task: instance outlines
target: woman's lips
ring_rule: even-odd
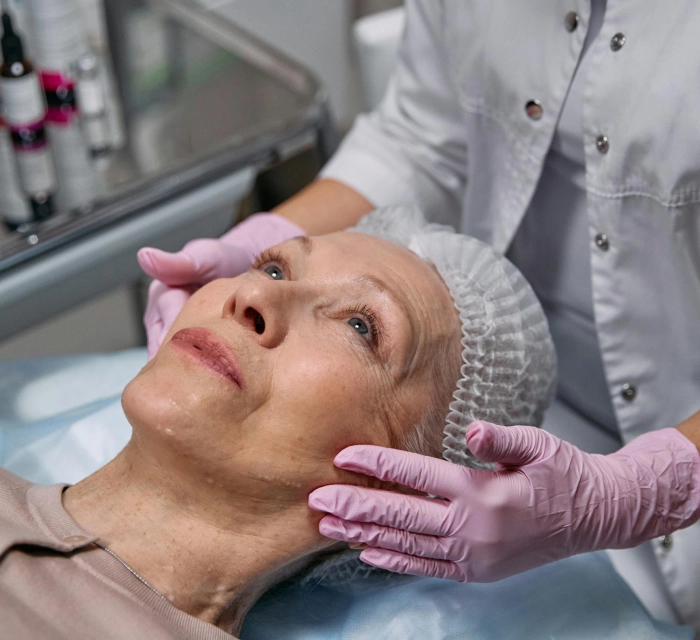
[[[239,388],[243,389],[243,377],[235,356],[231,348],[206,329],[200,328],[190,328],[180,330],[174,334],[170,342],[173,347],[185,352],[203,364],[236,384]]]

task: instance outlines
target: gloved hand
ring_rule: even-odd
[[[674,428],[644,434],[612,455],[589,454],[540,429],[522,426],[502,427],[476,421],[467,430],[467,445],[479,459],[497,463],[496,472],[470,469],[452,463],[407,452],[364,445],[347,447],[336,456],[335,463],[340,468],[368,475],[443,497],[438,499],[346,485],[328,485],[310,493],[309,507],[329,513],[320,521],[320,532],[329,538],[368,545],[359,557],[369,564],[395,572],[454,579],[463,582],[491,582],[579,553],[610,548],[626,548],[690,525],[700,518],[700,455],[694,444]]]
[[[150,285],[147,307],[144,319],[148,340],[148,359],[155,355],[174,320],[191,294],[199,287],[217,278],[234,277],[246,271],[261,252],[268,248],[297,236],[306,235],[303,229],[279,215],[270,213],[260,213],[251,216],[218,239],[199,239],[188,242],[182,250],[176,253],[170,253],[153,248],[142,248],[137,255],[139,266],[155,280]]]

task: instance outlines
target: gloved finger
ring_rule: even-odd
[[[466,436],[467,445],[472,453],[481,460],[488,462],[497,462],[507,466],[523,466],[548,456],[557,445],[559,440],[541,429],[535,427],[523,426],[504,427],[481,421],[470,424]]]
[[[350,522],[330,515],[324,517],[319,524],[319,530],[322,535],[335,540],[340,540],[352,543],[363,543],[369,546],[396,551],[409,555],[441,560],[449,560],[449,547],[445,538],[437,536],[417,534],[389,527],[381,526],[371,523]]]
[[[165,334],[159,303],[160,296],[168,287],[159,281],[153,280],[149,286],[148,295],[148,301],[143,320],[147,336],[147,352],[149,361],[155,356]]]
[[[345,520],[361,522],[370,522],[408,531],[430,535],[447,535],[448,524],[447,519],[449,503],[441,500],[418,496],[412,496],[386,491],[371,489],[349,485],[327,485],[312,492],[309,497],[309,506],[313,509],[327,512]]]
[[[367,548],[360,555],[360,559],[370,565],[397,573],[455,580],[461,582],[467,582],[466,574],[458,565],[450,561],[429,559],[409,555],[379,548]]]
[[[189,292],[183,289],[170,287],[159,281],[153,281],[149,287],[149,292],[147,308],[144,317],[144,324],[146,329],[148,341],[148,356],[149,360],[154,357],[178,314],[190,296]]]
[[[204,238],[189,242],[180,252],[170,253],[152,248],[142,248],[136,256],[142,269],[151,276],[171,286],[180,286],[190,284],[202,285],[218,278],[238,276],[250,267],[251,258],[245,250],[238,246],[225,244],[221,240]]]
[[[146,327],[147,333],[147,358],[149,361],[154,358],[158,351],[166,334],[162,322],[159,320]]]
[[[149,276],[170,286],[177,286],[192,283],[195,277],[195,266],[190,256],[184,252],[170,253],[155,248],[145,247],[138,251],[137,260],[142,270]]]
[[[147,326],[154,325],[158,323],[162,324],[167,330],[171,325],[191,295],[188,290],[177,287],[170,287],[159,281],[154,281],[149,285],[148,302],[144,318],[144,322]]]
[[[465,476],[469,476],[472,470],[444,461],[414,453],[369,445],[354,445],[346,448],[336,455],[334,463],[337,467],[359,473],[376,477],[382,480],[393,482],[427,493],[442,496],[451,500],[461,494],[467,489]]]

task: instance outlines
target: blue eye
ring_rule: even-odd
[[[362,335],[366,335],[369,334],[369,329],[366,323],[362,319],[358,318],[352,318],[348,320],[348,324],[352,327]]]
[[[272,279],[277,280],[284,280],[284,275],[281,269],[274,265],[272,265],[264,269],[265,273],[267,273]]]

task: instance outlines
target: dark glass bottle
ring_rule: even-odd
[[[0,42],[4,61],[0,69],[0,87],[4,109],[3,115],[4,121],[10,132],[21,186],[29,199],[34,219],[39,220],[49,217],[53,212],[52,195],[56,188],[55,173],[47,141],[44,125],[46,114],[46,105],[39,77],[25,57],[20,37],[15,33],[10,15],[5,12],[2,16],[3,33]],[[6,220],[6,226],[11,226],[10,221]]]

